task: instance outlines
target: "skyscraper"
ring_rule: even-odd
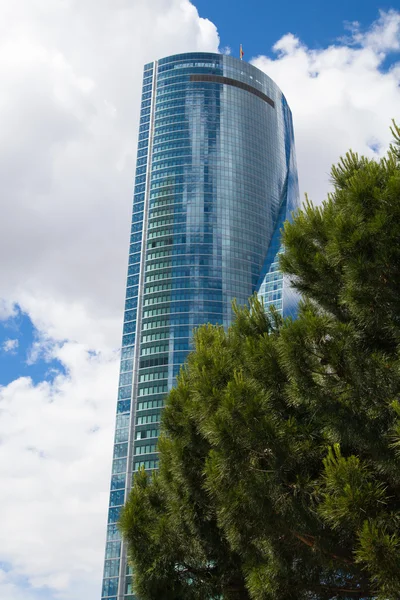
[[[133,473],[142,467],[148,470],[157,468],[157,441],[161,411],[165,397],[188,353],[193,328],[207,322],[228,325],[232,316],[231,303],[233,298],[243,305],[257,289],[267,305],[273,304],[286,315],[295,310],[295,297],[278,269],[277,255],[280,249],[280,231],[283,222],[298,205],[299,200],[291,112],[281,91],[269,77],[253,66],[229,56],[206,53],[192,53],[172,56],[145,65],[144,70],[123,335],[105,562],[102,598],[109,600],[134,600],[125,549],[116,526],[121,508],[131,487]]]

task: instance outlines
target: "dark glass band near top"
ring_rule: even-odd
[[[257,96],[266,102],[274,108],[275,106],[274,101],[265,94],[257,89],[245,83],[238,81],[234,79],[216,75],[210,75],[194,74],[190,76],[190,82],[208,82],[219,83],[233,86],[247,91]]]

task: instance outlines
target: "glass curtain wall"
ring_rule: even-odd
[[[283,94],[269,77],[251,65],[229,56],[205,53],[188,53],[168,57],[144,66],[139,132],[120,372],[102,597],[108,600],[135,600],[132,588],[132,576],[126,561],[126,551],[117,528],[118,517],[131,487],[133,473],[142,468],[150,471],[158,467],[157,443],[161,413],[166,392],[173,386],[176,376],[190,349],[193,328],[205,323],[220,323],[228,327],[232,317],[231,303],[234,298],[243,305],[256,290],[263,297],[266,305],[274,304],[284,315],[296,313],[296,298],[278,268],[281,225],[298,206],[299,200],[291,113]]]

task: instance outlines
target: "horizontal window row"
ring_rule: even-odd
[[[159,371],[148,373],[144,373],[139,376],[139,382],[141,383],[143,382],[154,381],[162,379],[166,379],[168,376],[168,370],[162,370],[164,371]]]
[[[141,350],[141,356],[145,356],[168,351],[170,345],[166,344],[161,344],[163,345],[154,345],[146,347],[142,347]]]
[[[168,118],[162,117],[159,116],[155,122],[154,137],[154,143],[160,143],[163,139],[170,140],[182,138],[183,139],[188,137],[189,131],[186,123],[179,119],[175,122],[174,118],[170,123]],[[208,130],[216,130],[215,119],[205,113],[202,117],[203,124],[207,126]]]
[[[158,82],[168,80],[173,80],[188,81],[187,75],[192,74],[194,68],[196,73],[212,73],[223,74],[223,66],[218,63],[212,64],[214,63],[202,62],[204,63],[184,62],[179,56],[179,61],[169,61],[167,64],[161,63],[158,69]]]
[[[181,338],[177,339],[171,340],[171,364],[181,364],[185,359],[188,351],[190,347],[190,343],[189,338]],[[145,356],[151,355],[153,356],[159,352],[163,352],[163,349],[157,350],[163,346],[153,345],[143,347],[143,350],[147,351],[142,353],[142,356],[147,355]],[[165,349],[164,351],[168,351],[170,345],[165,345]],[[142,368],[148,368],[147,366]]]
[[[167,135],[157,135],[157,137],[154,137],[153,148],[153,157],[155,158],[156,155],[161,152],[182,148],[184,148],[189,155],[191,153],[192,145],[192,139],[190,136],[190,131],[186,130],[178,134],[178,133]]]
[[[184,300],[192,300],[196,299],[207,300],[222,301],[222,292],[215,292],[207,290],[193,290],[189,292],[183,292],[175,291],[167,295],[158,295],[146,298],[145,298],[144,302],[144,306],[150,306],[156,304],[160,304],[164,302],[168,302]]]
[[[137,403],[137,411],[145,410],[155,408],[159,408],[164,406],[164,399],[160,398],[156,399],[154,399],[145,401],[141,401]]]
[[[186,245],[180,247],[177,243],[173,249],[159,250],[155,252],[149,251],[147,258],[148,261],[166,257],[175,256],[175,257],[184,255],[186,257],[184,261],[190,264],[194,259],[208,261],[211,259],[217,263],[212,266],[218,266],[219,259],[213,259],[213,245],[208,243],[197,244],[197,254],[195,255],[188,253]],[[243,251],[235,250],[229,250],[229,258],[232,260],[239,261],[247,265],[248,263],[253,264],[257,269],[260,262],[260,251],[255,252],[253,249],[249,250],[243,248]],[[157,242],[158,245],[163,243]]]
[[[187,206],[183,204],[174,205],[174,198],[171,198],[170,208],[157,208],[153,206],[152,207],[150,219],[158,217],[168,216],[172,214],[179,214],[187,212]]]
[[[165,156],[160,157],[160,161],[152,161],[152,170],[151,179],[152,183],[159,179],[167,177],[169,178],[174,177],[174,182],[180,181],[184,174],[189,177],[191,173],[185,173],[185,169],[187,165],[192,163],[192,153],[186,153],[180,158],[177,157],[174,161],[168,160],[167,161]],[[189,156],[190,160],[186,160],[186,156]],[[162,172],[158,173],[156,172],[162,170]]]
[[[168,314],[172,317],[170,322],[177,323],[175,315],[185,313],[186,323],[194,314],[205,313],[222,313],[223,309],[222,298],[220,302],[214,302],[204,301],[199,297],[190,301],[179,301],[178,303],[173,301],[169,305],[144,311],[143,318],[146,318],[159,315]],[[171,301],[170,297],[165,301]],[[183,321],[179,321],[179,323],[183,323]]]
[[[185,212],[181,212],[180,214],[176,214],[172,215],[169,219],[168,217],[160,219],[152,220],[149,221],[149,229],[153,229],[161,226],[179,223],[183,223],[186,222],[187,216]]]
[[[143,468],[147,470],[148,469],[156,469],[158,468],[159,460],[157,459],[152,459],[154,460],[140,461],[135,461],[134,464],[134,471],[136,472]]]
[[[147,247],[149,249],[153,249],[155,248],[168,246],[173,244],[174,242],[174,238],[172,237],[167,237],[163,239],[158,241],[156,241],[148,242]],[[175,245],[177,242],[177,240],[175,240]],[[185,242],[183,243],[186,243],[186,239]]]
[[[192,288],[197,290],[199,295],[199,289],[201,294],[205,288],[217,290],[222,289],[222,280],[220,279],[208,277],[202,277],[197,279],[194,277],[181,278],[183,277],[178,277],[174,278],[169,278],[169,283],[153,285],[146,285],[144,292],[145,294],[149,294],[161,291],[168,291]],[[235,277],[233,282],[230,282],[230,286],[239,283],[239,277]],[[249,283],[249,277],[240,279],[245,283]],[[254,276],[256,283],[259,276]]]
[[[160,357],[149,359],[141,359],[140,362],[139,367],[140,369],[145,368],[153,367],[155,366],[168,365],[168,356],[160,356]]]
[[[217,282],[221,281],[223,276],[222,269],[209,266],[188,265],[185,269],[176,267],[165,270],[165,268],[159,267],[159,272],[147,275],[145,279],[145,284],[153,282],[165,280],[170,280],[173,284],[177,278],[184,278],[184,280],[190,278],[199,283],[199,288],[204,287],[218,287],[221,285]],[[248,271],[231,269],[228,270],[231,278],[237,282],[241,281],[247,283],[251,275]],[[204,281],[204,280],[208,280],[208,284]],[[257,278],[260,275],[256,274]]]
[[[236,226],[242,222],[246,223],[246,228],[250,229],[256,222],[259,227],[272,229],[272,225],[270,217],[265,208],[265,197],[259,193],[259,202],[254,195],[252,202],[247,202],[246,215],[243,215],[241,208],[243,205],[243,194],[238,194],[229,198],[229,203],[222,205],[221,202],[222,197],[217,199],[215,194],[209,196],[206,202],[203,197],[196,195],[192,195],[190,205],[187,204],[187,200],[176,196],[173,200],[168,198],[162,200],[165,207],[160,208],[156,206],[152,207],[149,219],[152,224],[157,223],[157,227],[165,225],[186,223],[186,221],[192,225],[195,220],[197,225],[210,224],[217,224],[222,228],[224,227],[229,228],[233,222]],[[159,213],[164,213],[160,218]],[[279,228],[282,226],[277,224]]]
[[[160,430],[158,429],[147,429],[149,430],[145,430],[137,431],[136,434],[135,439],[138,440],[148,439],[153,438],[158,438],[160,434]]]
[[[167,250],[153,251],[147,253],[147,260],[151,260],[164,257],[171,256],[172,254],[172,250],[170,249]]]
[[[167,96],[160,96],[156,99],[155,114],[156,119],[163,116],[167,111],[171,114],[185,110],[195,109],[197,108],[200,114],[201,109],[205,110],[206,102],[204,91],[204,89],[199,89],[197,93],[177,94],[177,98],[172,100]],[[216,93],[209,104],[214,108],[218,110],[221,106],[226,106],[228,103],[223,103]],[[234,105],[239,109],[241,108],[238,102]],[[201,103],[201,107],[199,104],[199,99]],[[262,114],[260,112],[260,120]],[[210,84],[203,84],[205,86]]]
[[[146,454],[151,454],[156,452],[157,444],[147,444],[149,445],[145,445],[137,447],[135,449],[134,456]]]
[[[164,384],[162,385],[147,386],[140,389],[139,388],[138,396],[142,397],[143,396],[154,394],[165,393],[168,391],[168,384]]]
[[[167,229],[158,230],[153,232],[149,232],[147,238],[149,240],[150,240],[161,237],[166,236],[172,235],[174,233],[174,229],[172,228],[165,228]]]
[[[179,313],[170,314],[169,319],[156,319],[152,316],[151,320],[143,324],[143,330],[147,324],[147,329],[154,328],[159,328],[178,325],[189,325],[189,320],[193,315],[190,316],[190,313],[181,314]]]
[[[146,331],[151,329],[163,327],[166,327],[170,325],[170,319],[162,319],[164,320],[158,319],[160,320],[153,320],[143,323],[142,327],[142,331]]]
[[[229,258],[234,258],[233,252],[240,250],[243,252],[237,256],[240,260],[244,260],[243,253],[249,254],[256,264],[260,262],[260,258],[265,254],[266,248],[263,238],[256,234],[254,230],[249,229],[245,239],[242,231],[238,227],[230,226],[230,236],[226,227],[226,231],[218,232],[220,239],[219,245],[223,247],[229,245]],[[217,241],[216,236],[212,233],[201,232],[196,234],[196,232],[190,232],[186,235],[181,235],[181,232],[174,231],[174,237],[170,237],[173,232],[170,230],[162,230],[154,232],[149,236],[148,249],[152,249],[155,243],[159,248],[163,245],[182,244],[186,244],[187,238],[189,238],[191,245],[196,243],[196,249],[198,253],[207,256],[207,250],[214,251],[213,244]],[[178,253],[178,247],[174,246],[174,254],[191,254],[186,250]],[[152,237],[154,241],[150,241]],[[274,270],[271,266],[271,271]],[[278,270],[278,266],[275,270]]]
[[[157,341],[163,339],[168,339],[170,334],[169,330],[167,330],[167,331],[149,334],[143,335],[142,338],[142,343],[145,343],[153,341]]]
[[[170,314],[171,310],[171,307],[167,306],[158,308],[146,310],[143,311],[143,318],[144,318],[166,314]]]
[[[146,294],[162,291],[171,290],[172,288],[172,284],[170,283],[167,283],[163,284],[150,286],[146,286],[144,292]],[[183,285],[180,287],[188,287],[190,286]],[[189,283],[191,282],[186,282]]]
[[[139,425],[143,425],[152,423],[156,423],[160,422],[161,414],[160,412],[159,412],[148,415],[136,417],[136,424]]]
[[[156,124],[156,129],[161,126],[170,126],[174,124],[180,124],[181,127],[187,126],[187,118],[184,113],[174,113],[172,114],[159,114],[155,122]],[[214,123],[216,118],[210,120]]]
[[[172,332],[174,337],[175,338],[184,337],[188,337],[191,333],[191,327],[189,331],[189,324],[186,326],[175,326],[165,331],[156,332],[151,334],[147,334],[142,336],[142,342],[145,343],[153,341],[157,341],[163,339],[168,339]],[[212,319],[210,315],[208,321],[211,323]],[[218,314],[217,317],[218,320]]]

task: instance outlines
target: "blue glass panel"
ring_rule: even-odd
[[[122,507],[113,507],[109,509],[108,518],[108,523],[117,523],[119,519],[121,508]],[[110,558],[114,557],[116,557],[111,555],[106,557]]]
[[[104,578],[117,577],[118,577],[119,573],[119,569],[120,561],[121,560],[115,559],[111,560],[106,560],[104,566]]]
[[[130,400],[122,400],[117,403],[117,413],[122,413],[127,412],[130,410],[130,406],[131,404]]]
[[[116,491],[112,491],[110,495],[110,507],[116,506],[120,506],[124,504],[124,494],[125,496],[124,490],[120,490]]]
[[[119,541],[121,540],[121,536],[117,524],[109,524],[107,527],[107,541]]]
[[[125,386],[127,387],[123,387],[119,388],[118,393],[118,399],[120,400],[127,399],[131,397],[131,386]]]
[[[133,333],[131,334],[127,334],[123,336],[122,345],[125,346],[130,346],[134,344],[135,342],[135,334]]]
[[[109,597],[118,592],[118,580],[119,579],[116,578],[112,579],[104,579],[103,584],[102,596],[105,597]]]
[[[125,474],[121,474],[119,475],[113,475],[111,479],[111,490],[124,489],[126,479]]]
[[[125,443],[117,444],[114,447],[114,449],[113,458],[121,458],[127,456],[127,453],[128,445],[125,441]]]

